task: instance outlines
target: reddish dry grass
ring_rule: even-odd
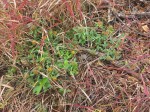
[[[57,112],[66,112],[64,111],[73,112],[90,112],[96,110],[96,109],[103,112],[148,112],[150,109],[150,53],[150,41],[149,34],[143,31],[142,26],[143,20],[139,20],[136,18],[131,19],[125,18],[125,21],[116,21],[113,26],[120,30],[118,32],[123,32],[127,34],[122,41],[122,46],[119,47],[122,52],[122,60],[117,60],[112,63],[97,61],[92,61],[98,58],[92,56],[87,53],[81,53],[78,57],[80,65],[80,72],[78,76],[67,79],[62,79],[62,87],[67,88],[73,91],[64,95],[59,94],[57,89],[50,90],[46,93],[42,93],[38,96],[33,95],[27,85],[25,80],[19,80],[22,79],[21,74],[16,74],[16,76],[12,76],[11,79],[8,77],[6,78],[9,82],[6,81],[0,82],[0,86],[3,90],[0,95],[1,100],[2,104],[8,103],[4,107],[3,112],[10,111],[24,112],[31,111],[35,112],[42,111],[38,109],[42,109],[46,108],[50,111]],[[117,4],[113,2],[86,1],[86,3],[82,3],[85,1],[79,0],[72,1],[64,0],[51,0],[53,1],[43,0],[39,1],[33,0],[31,2],[27,0],[2,0],[0,3],[0,50],[1,56],[0,62],[2,62],[5,68],[9,65],[15,64],[15,60],[18,54],[15,48],[16,44],[19,44],[25,39],[24,34],[28,33],[29,29],[35,26],[41,26],[47,30],[56,27],[61,27],[62,32],[67,30],[76,25],[85,24],[87,21],[86,25],[91,25],[95,18],[100,17],[102,15],[105,20],[107,16],[107,7],[102,7],[102,4],[107,4],[109,3],[117,9],[118,8],[126,11],[130,10],[126,8],[129,3],[122,7]],[[10,85],[16,89],[10,92],[9,88],[1,86],[1,83],[6,83]],[[49,24],[44,25],[44,24],[41,25],[39,21],[41,18]],[[86,54],[87,56],[87,61],[83,60],[79,57]],[[84,7],[92,7],[92,9],[89,8],[88,11]],[[37,102],[41,104],[40,106],[37,106]],[[8,60],[4,64],[4,59]],[[95,10],[99,8],[99,11]],[[1,73],[5,74],[4,72],[0,72]],[[134,0],[133,4],[135,5]]]

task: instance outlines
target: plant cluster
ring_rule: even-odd
[[[29,74],[28,79],[28,81],[33,88],[33,93],[38,94],[43,91],[47,91],[49,88],[53,88],[52,83],[55,82],[61,84],[61,80],[59,80],[59,76],[66,76],[77,75],[79,71],[78,70],[78,65],[76,55],[77,51],[78,52],[75,47],[75,46],[79,46],[84,47],[90,49],[94,52],[101,52],[105,54],[105,55],[99,58],[102,60],[112,60],[120,58],[120,54],[116,51],[118,47],[121,39],[110,37],[114,32],[114,30],[110,25],[107,29],[104,25],[98,26],[96,22],[95,27],[76,27],[66,32],[66,33],[64,37],[64,42],[63,40],[61,36],[62,35],[58,35],[57,31],[49,30],[48,33],[47,37],[42,35],[42,28],[37,27],[31,30],[29,34],[30,36],[29,40],[24,44],[27,45],[21,48],[28,49],[27,54],[21,53],[25,55],[25,56],[22,55],[20,62],[22,65],[26,65],[27,62],[28,66],[24,72],[26,72]],[[96,32],[97,28],[98,28],[102,29],[102,33]],[[65,40],[69,40],[71,42],[69,43],[65,42]],[[62,89],[64,88],[60,88],[58,89]]]
[[[57,82],[61,84],[61,81],[59,80],[58,79],[59,76],[64,76],[69,75],[67,76],[73,75],[77,75],[78,73],[78,66],[77,61],[75,56],[76,52],[68,48],[62,42],[60,38],[56,35],[56,31],[54,31],[50,30],[48,33],[48,37],[42,37],[42,32],[41,28],[38,28],[38,27],[32,30],[31,29],[30,36],[31,36],[30,41],[28,41],[26,42],[27,46],[26,49],[28,49],[27,56],[24,57],[25,59],[29,66],[26,70],[25,70],[28,74],[29,72],[28,81],[33,88],[33,92],[36,94],[39,94],[43,89],[43,91],[47,91],[50,88],[52,88],[52,84],[53,82]],[[42,39],[44,39],[43,43],[43,47],[42,44]],[[21,63],[22,60],[20,60]],[[33,68],[28,68],[31,67]],[[63,88],[58,88],[61,89]]]
[[[119,46],[121,41],[121,37],[123,37],[123,35],[117,36],[119,37],[115,37],[111,36],[116,32],[110,24],[107,28],[103,23],[104,22],[97,22],[96,24],[95,22],[95,27],[76,27],[72,29],[72,30],[68,32],[67,38],[71,39],[74,44],[79,45],[85,48],[91,49],[94,52],[100,52],[104,53],[104,56],[100,57],[101,60],[106,60],[111,61],[117,59],[119,59],[121,57],[120,52],[121,51],[117,50]],[[99,29],[102,31],[100,32],[96,31]]]

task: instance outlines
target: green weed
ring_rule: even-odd
[[[74,75],[78,74],[78,66],[77,61],[75,57],[75,51],[71,51],[66,45],[62,43],[61,39],[57,36],[57,32],[55,31],[50,30],[48,33],[49,36],[44,40],[44,45],[42,51],[40,45],[42,37],[42,32],[40,28],[36,28],[30,32],[31,37],[32,37],[31,41],[27,42],[28,48],[29,49],[31,49],[28,51],[27,60],[29,61],[30,67],[32,64],[32,68],[29,73],[30,74],[28,80],[29,84],[33,87],[33,93],[38,94],[43,91],[46,92],[49,88],[53,88],[51,80],[52,81],[56,81],[60,83],[62,82],[58,80],[58,77],[63,73],[59,71],[63,71],[65,75]],[[51,49],[52,46],[53,52]]]
[[[112,60],[119,59],[120,57],[120,52],[116,51],[119,46],[120,42],[120,38],[114,38],[110,36],[114,33],[114,30],[112,26],[105,27],[103,24],[97,24],[93,27],[76,27],[68,31],[65,35],[64,40],[57,34],[58,31],[49,30],[48,33],[48,37],[44,37],[44,41],[42,41],[43,37],[42,36],[42,29],[38,27],[31,29],[30,36],[29,40],[23,45],[22,46],[18,46],[18,50],[23,50],[19,48],[28,49],[24,52],[20,51],[22,54],[19,59],[19,60],[21,60],[16,62],[21,63],[22,66],[25,66],[23,72],[28,73],[29,73],[27,80],[29,84],[33,89],[33,93],[37,94],[37,95],[41,93],[41,92],[45,92],[49,89],[54,87],[53,86],[52,81],[56,81],[61,84],[61,79],[60,81],[58,77],[62,75],[62,74],[66,76],[77,75],[79,71],[78,70],[78,65],[77,61],[76,56],[77,51],[75,50],[74,46],[79,46],[90,49],[92,51],[101,52],[105,54],[105,55],[99,58],[102,60]],[[67,91],[63,88],[60,88],[59,91],[61,94],[66,93],[63,91]],[[13,73],[16,72],[14,68],[12,68],[8,71]],[[65,40],[69,40],[72,42],[68,43],[64,42],[64,41]],[[97,32],[98,27],[99,28],[103,31],[101,32]]]
[[[119,59],[121,55],[120,56],[120,52],[117,51],[118,46],[119,47],[121,39],[121,37],[119,37],[115,38],[110,36],[113,35],[114,31],[115,31],[112,26],[108,26],[107,28],[101,24],[101,26],[96,25],[96,27],[77,27],[72,29],[71,31],[67,32],[67,36],[66,36],[67,38],[73,40],[71,41],[75,43],[73,44],[79,45],[86,48],[90,49],[94,51],[101,52],[105,54],[105,55],[99,58],[102,60],[110,60],[108,61],[112,60]],[[101,28],[102,32],[100,33],[96,32],[97,28]]]

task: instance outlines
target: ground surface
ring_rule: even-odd
[[[84,0],[86,1],[78,0],[71,1],[69,0],[42,0],[38,1],[34,0],[2,0],[0,3],[0,75],[0,108],[2,112],[149,112],[150,110],[150,19],[150,1],[130,0],[120,0],[116,1],[110,0]]]

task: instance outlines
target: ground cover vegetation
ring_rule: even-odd
[[[149,1],[143,0],[89,0],[6,0],[1,0],[0,3],[0,110],[3,112],[146,112],[150,111],[150,28],[150,24],[149,20],[150,14],[150,8]]]

